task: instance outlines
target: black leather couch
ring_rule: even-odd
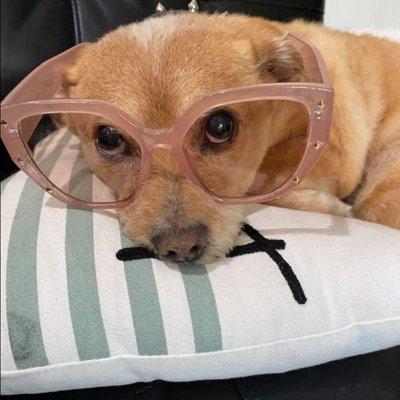
[[[110,388],[104,388],[25,396],[13,396],[12,399],[99,399],[142,399],[200,399],[293,400],[297,399],[308,400],[396,400],[400,399],[400,347],[384,351],[339,361],[320,366],[279,375],[269,375],[220,381],[181,383],[157,382]],[[119,25],[143,19],[154,12],[157,1],[147,0],[1,0],[1,94],[2,98],[31,70],[41,62],[81,41],[92,41]],[[264,16],[271,19],[285,21],[297,18],[318,21],[323,19],[324,0],[199,0],[201,9],[208,12],[221,11],[232,11]],[[1,180],[17,169],[8,157],[2,143],[0,143]],[[164,0],[163,4],[169,9],[186,9],[189,0]]]

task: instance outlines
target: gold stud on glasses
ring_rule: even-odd
[[[156,7],[156,12],[165,12],[166,10],[166,8],[160,3],[158,3]]]
[[[188,8],[189,12],[195,13],[199,11],[199,6],[197,1],[195,0],[193,0],[188,4]]]
[[[3,126],[7,126],[7,121],[3,120],[1,120],[1,125]]]
[[[48,194],[52,194],[52,191],[54,191],[50,188],[46,188],[45,190]]]
[[[326,105],[325,101],[324,100],[320,100],[317,104],[318,109],[322,111],[323,110],[325,109]]]
[[[300,178],[297,176],[296,175],[293,179],[293,181],[296,185],[297,184],[300,182]]]
[[[315,150],[319,150],[324,144],[324,143],[320,141],[315,141],[317,142],[313,142],[312,145],[313,146]]]

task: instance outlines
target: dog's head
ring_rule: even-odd
[[[195,101],[207,94],[222,89],[257,84],[299,80],[302,72],[301,57],[284,37],[283,33],[272,23],[259,18],[252,18],[239,15],[213,15],[178,13],[148,19],[142,22],[122,27],[108,34],[98,42],[85,48],[74,66],[65,73],[65,87],[67,95],[72,98],[89,98],[110,102],[126,112],[142,125],[152,129],[170,128]],[[137,243],[153,250],[162,257],[175,261],[194,260],[201,257],[206,260],[224,255],[232,248],[243,221],[241,207],[218,204],[200,188],[185,179],[171,155],[165,150],[157,150],[152,155],[152,169],[133,203],[118,211],[120,219],[128,236]],[[261,107],[244,105],[232,111],[222,110],[216,121],[231,124],[231,111],[240,119],[240,126],[229,144],[224,144],[224,151],[204,148],[199,162],[207,163],[211,172],[213,164],[224,164],[224,157],[237,161],[246,170],[256,170],[261,166],[267,149],[274,139],[266,133],[267,124],[272,122],[270,112]],[[118,190],[120,198],[131,190],[137,177],[134,161],[127,167],[106,162],[98,153],[103,150],[114,156],[138,157],[140,150],[130,144],[130,154],[125,154],[127,144],[113,133],[113,127],[102,127],[103,148],[99,150],[98,137],[94,134],[95,124],[86,121],[81,128],[71,127],[80,138],[85,156],[95,173],[112,187],[112,182],[119,170],[125,169],[124,182]],[[235,185],[235,194],[245,194],[253,183],[220,167],[217,174],[209,173],[210,184],[228,190]],[[282,129],[272,130],[282,134]]]

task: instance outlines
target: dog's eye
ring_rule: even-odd
[[[206,123],[206,135],[208,140],[213,143],[222,143],[230,139],[234,132],[235,127],[235,123],[233,117],[228,113],[224,111],[219,111],[212,114],[207,118]]]
[[[96,145],[98,149],[105,153],[109,155],[120,155],[127,152],[128,148],[128,144],[120,132],[115,128],[110,126],[102,125],[97,128],[96,137]]]

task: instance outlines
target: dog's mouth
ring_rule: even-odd
[[[229,258],[261,251],[265,248],[272,249],[283,249],[285,246],[283,241],[281,240],[266,239],[256,230],[250,225],[245,223],[241,228],[241,232],[249,237],[253,241],[246,244],[234,246],[225,256]],[[145,247],[139,246],[129,247],[119,250],[116,254],[117,259],[121,261],[128,261],[149,258],[172,262],[183,262],[198,261],[196,260],[191,260],[187,259],[183,260],[178,259],[177,261],[171,260],[171,257],[163,255]]]

